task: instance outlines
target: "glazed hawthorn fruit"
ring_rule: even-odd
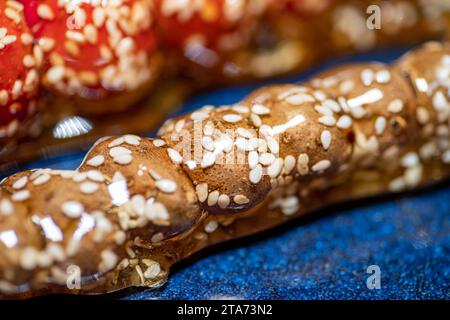
[[[5,1],[0,1],[0,153],[5,145],[13,141],[20,136],[26,134],[30,120],[34,114],[36,109],[36,99],[38,91],[39,76],[36,68],[38,64],[33,53],[33,39],[30,31],[25,22],[23,14],[23,7],[19,2],[9,0]]]
[[[198,66],[210,69],[219,67],[228,53],[247,46],[256,26],[255,18],[265,9],[268,1],[236,0],[203,0],[199,1],[195,0],[178,1],[170,0],[155,0],[155,19],[162,46],[167,50],[177,54],[177,63],[183,56]]]
[[[97,0],[79,1],[39,0],[21,0],[25,7],[25,16],[36,40],[43,61],[42,74],[42,85],[54,93],[53,101],[61,101],[55,97],[61,97],[65,103],[74,103],[77,109],[83,113],[93,114],[108,113],[125,109],[135,103],[148,91],[157,75],[160,65],[156,47],[156,41],[153,25],[151,0],[119,0],[101,1]]]

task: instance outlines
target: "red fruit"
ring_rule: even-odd
[[[33,55],[33,39],[23,17],[23,6],[19,3],[15,1],[0,1],[0,135],[1,145],[9,138],[14,136],[20,131],[24,132],[24,124],[35,111],[36,105],[35,99],[37,94],[39,79],[38,73],[36,69],[36,62]]]
[[[239,0],[187,0],[183,1],[171,0],[155,0],[155,12],[157,23],[157,27],[161,37],[162,43],[176,49],[180,49],[184,50],[190,44],[194,42],[198,43],[205,47],[215,50],[226,50],[240,46],[250,33],[251,17],[261,12],[265,6],[265,1]]]
[[[151,8],[152,0],[116,0],[112,1],[86,0],[61,1],[57,0],[21,0],[25,7],[26,18],[43,54],[43,84],[47,87],[68,95],[74,94],[83,98],[97,100],[105,97],[114,92],[132,91],[148,81],[153,75],[149,63],[150,58],[155,50],[155,36],[152,25]]]

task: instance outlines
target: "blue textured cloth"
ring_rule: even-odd
[[[167,284],[159,290],[131,290],[120,293],[118,297],[128,299],[211,299],[220,298],[265,299],[428,299],[450,298],[450,187],[447,182],[438,187],[413,194],[381,200],[363,201],[355,205],[321,211],[318,218],[303,219],[250,238],[243,239],[209,249],[191,258],[175,267]],[[183,113],[206,104],[225,104],[235,102],[261,84],[227,88],[193,98],[181,108]],[[308,78],[311,74],[340,63],[375,60],[389,62],[396,58],[407,49],[347,57],[333,61],[302,75],[283,79],[275,82],[295,82]],[[69,169],[75,168],[82,159],[82,152],[61,157],[42,160],[26,168],[47,167]],[[366,280],[370,275],[366,271],[370,265],[378,265],[381,271],[381,289],[368,290]]]

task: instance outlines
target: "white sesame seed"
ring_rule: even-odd
[[[240,121],[242,120],[242,116],[235,114],[227,114],[223,116],[223,119],[227,122],[231,123],[235,123]]]
[[[40,185],[44,184],[50,180],[50,175],[48,174],[42,174],[33,181],[33,185]]]
[[[239,105],[234,105],[232,108],[232,110],[237,112],[240,113],[249,113],[249,108],[247,106]]]
[[[327,130],[323,130],[321,134],[321,142],[324,149],[326,150],[330,147],[332,138],[331,132]]]
[[[47,71],[46,76],[48,80],[51,84],[56,84],[60,82],[63,78],[65,74],[65,67],[63,66],[53,66]]]
[[[204,232],[210,233],[215,232],[213,231],[217,230],[218,226],[219,226],[217,222],[215,221],[212,221],[208,222],[205,226],[204,230],[206,231]]]
[[[299,210],[300,207],[298,197],[296,196],[292,196],[285,198],[281,199],[280,204],[282,213],[286,215],[291,215],[295,213]]]
[[[178,151],[174,149],[170,148],[168,148],[167,151],[168,154],[171,159],[174,163],[179,164],[181,163],[183,159]]]
[[[228,207],[228,206],[230,203],[230,199],[228,195],[222,194],[221,194],[218,199],[218,201],[217,203],[219,207],[223,209]]]
[[[385,117],[379,116],[375,121],[375,131],[377,135],[382,135],[386,127],[387,123],[387,121]]]
[[[276,139],[270,136],[267,136],[266,139],[267,145],[270,151],[274,154],[278,154],[279,150],[279,145]]]
[[[265,106],[261,104],[254,104],[252,107],[252,111],[254,114],[261,115],[266,115],[270,113],[270,109]]]
[[[145,209],[145,213],[148,219],[149,219],[155,223],[158,223],[158,221],[167,221],[169,218],[169,214],[166,207],[162,203],[158,202],[147,202]]]
[[[249,139],[253,137],[253,134],[251,132],[244,128],[240,127],[236,130],[236,132],[237,134],[242,137]]]
[[[330,126],[330,127],[335,125],[336,123],[336,119],[332,116],[323,116],[318,119],[318,122],[326,126]]]
[[[249,178],[250,182],[254,184],[258,184],[261,181],[263,172],[262,167],[259,163],[255,168],[251,170],[249,174]]]
[[[154,142],[153,143],[155,147],[161,147],[165,145],[166,144],[164,140],[160,139],[156,139],[152,141]]]
[[[23,269],[28,270],[32,270],[36,268],[37,263],[36,259],[37,253],[36,249],[33,247],[26,247],[23,251],[20,258],[20,264]]]
[[[100,265],[99,270],[102,272],[106,272],[111,270],[116,266],[118,262],[118,258],[117,256],[112,250],[106,249],[101,252],[101,257],[102,261]]]
[[[258,164],[259,160],[258,152],[254,151],[250,151],[248,155],[248,162],[250,169],[254,169]]]
[[[85,194],[92,194],[96,192],[99,188],[99,186],[97,183],[91,182],[87,181],[89,182],[83,182],[80,186],[80,191]]]
[[[441,91],[439,91],[435,93],[435,94],[432,101],[434,109],[439,112],[446,110],[448,107],[448,103],[444,95]]]
[[[160,264],[158,262],[154,261],[151,262],[153,263],[146,263],[147,267],[148,268],[144,271],[143,276],[147,279],[152,279],[156,278],[160,274],[161,270]]]
[[[391,77],[391,75],[389,71],[387,70],[381,70],[377,72],[375,76],[375,81],[381,84],[387,83],[390,81]]]
[[[208,197],[208,184],[206,183],[201,183],[196,186],[196,190],[197,196],[200,202],[203,203]]]
[[[274,162],[276,158],[272,153],[262,152],[259,156],[259,161],[262,165],[267,166],[271,165]]]
[[[213,139],[209,136],[203,136],[201,142],[202,140],[202,146],[207,150],[213,152],[215,148],[215,145]]]
[[[173,193],[175,192],[177,188],[177,184],[173,181],[169,179],[162,179],[157,181],[156,180],[155,186],[161,191],[165,193]]]
[[[257,127],[257,128],[261,126],[262,125],[262,121],[260,117],[257,115],[253,113],[251,114],[250,115],[250,119],[255,127]]]
[[[53,20],[54,18],[54,14],[50,6],[46,4],[40,4],[37,9],[37,13],[39,17],[45,20]]]
[[[370,86],[372,83],[374,79],[374,72],[370,69],[364,69],[361,73],[361,79],[362,83],[366,86]]]
[[[87,176],[87,178],[93,181],[100,182],[106,181],[105,180],[105,178],[101,172],[97,170],[90,170],[86,172]]]
[[[342,115],[338,120],[336,124],[337,127],[341,129],[347,129],[351,127],[352,125],[352,119],[347,115]]]
[[[17,190],[18,189],[22,189],[28,182],[28,177],[26,176],[24,176],[22,177],[13,183],[12,187]]]
[[[236,204],[240,204],[241,205],[249,203],[250,201],[246,196],[242,195],[238,195],[234,196],[233,200]]]
[[[401,162],[402,166],[406,168],[414,167],[420,163],[419,157],[418,157],[417,153],[414,152],[410,152],[408,153],[402,157]]]
[[[423,125],[427,123],[430,119],[430,117],[429,113],[427,109],[421,106],[420,105],[417,109],[417,119],[419,123],[419,124]]]
[[[327,170],[331,165],[331,162],[328,160],[321,160],[312,166],[312,170],[316,172],[319,172]]]
[[[290,174],[295,167],[296,165],[296,161],[294,156],[290,155],[289,155],[285,157],[284,162],[284,174],[288,175],[289,174]]]
[[[208,206],[212,206],[216,205],[220,194],[219,191],[216,190],[210,193],[209,193],[207,202]]]
[[[110,149],[109,154],[110,156],[114,158],[114,157],[122,155],[130,155],[131,153],[132,152],[128,149],[124,147],[118,146],[120,147],[114,147]]]
[[[332,117],[334,113],[333,112],[331,109],[323,105],[317,105],[314,107],[317,112],[325,116],[330,116]]]
[[[353,90],[354,86],[354,81],[350,79],[349,79],[342,81],[340,85],[339,84],[339,89],[342,94],[347,94],[351,92]]]
[[[298,94],[291,95],[285,98],[284,100],[288,103],[292,105],[299,105],[310,102],[315,102],[315,100],[311,95],[304,93],[296,93]]]
[[[115,139],[108,144],[108,148],[113,148],[118,146],[124,143],[125,141],[124,137],[119,137]]]
[[[84,172],[76,172],[72,177],[73,181],[77,182],[81,182],[85,180],[86,180],[87,176],[88,175]]]
[[[280,174],[283,167],[284,163],[283,159],[279,158],[277,158],[267,169],[267,173],[271,178],[275,178]]]
[[[126,165],[130,164],[133,160],[133,157],[129,154],[123,154],[116,156],[112,159],[118,164],[122,165]]]
[[[387,107],[387,110],[390,112],[394,113],[398,113],[402,111],[404,106],[404,105],[403,101],[399,99],[394,99],[396,100],[391,101]]]
[[[105,159],[103,155],[97,155],[86,162],[86,164],[93,167],[97,167],[102,165],[104,163]]]
[[[126,143],[130,145],[138,146],[140,144],[141,138],[139,136],[128,134],[123,137],[125,142]]]
[[[62,209],[63,212],[67,217],[72,218],[78,218],[82,215],[84,211],[84,207],[80,202],[76,201],[68,201],[64,203],[63,202]]]
[[[205,152],[202,159],[201,163],[201,167],[204,168],[210,167],[210,166],[214,165],[214,164],[216,160],[216,156],[214,153],[210,152]]]
[[[1,200],[0,201],[0,214],[5,215],[3,216],[8,216],[14,213],[14,207],[12,203],[7,199],[3,199]]]
[[[403,191],[406,187],[406,184],[403,177],[402,176],[395,179],[390,182],[388,188],[390,192],[399,192]]]

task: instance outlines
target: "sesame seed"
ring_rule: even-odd
[[[328,108],[334,112],[336,112],[336,113],[341,111],[341,107],[340,107],[339,103],[334,100],[328,99],[326,99],[326,100],[322,102],[323,106],[327,107]]]
[[[170,148],[169,149],[168,147],[167,152],[172,161],[177,164],[180,164],[182,161],[183,160],[180,154],[177,150]]]
[[[128,149],[124,147],[118,146],[119,147],[114,147],[110,149],[109,154],[110,156],[114,158],[114,157],[122,155],[130,155],[131,153],[132,152]]]
[[[241,205],[249,203],[250,201],[246,196],[242,195],[238,195],[234,196],[233,200],[236,204],[240,204]]]
[[[118,258],[117,256],[112,250],[106,249],[101,252],[101,257],[102,261],[100,265],[99,269],[101,272],[105,272],[111,270],[116,266],[118,262]]]
[[[235,114],[227,114],[223,116],[223,120],[230,123],[234,123],[238,122],[242,120],[242,116]]]
[[[24,176],[22,177],[13,183],[12,187],[17,190],[18,189],[23,189],[21,188],[25,187],[28,182],[28,177],[26,176]]]
[[[249,131],[248,130],[241,127],[239,127],[236,132],[239,136],[249,139],[253,137],[253,134]]]
[[[173,181],[168,179],[162,179],[157,181],[156,180],[155,186],[161,191],[165,193],[173,193],[175,192],[177,188],[177,184]]]
[[[85,194],[92,194],[96,192],[99,188],[99,186],[97,183],[91,182],[87,181],[89,182],[83,182],[80,186],[80,191]]]
[[[91,170],[87,172],[86,171],[87,177],[87,178],[93,181],[100,182],[106,181],[103,175],[100,171],[95,170]]]
[[[1,90],[0,91],[0,104],[1,106],[5,106],[8,102],[9,98],[9,95],[7,91],[3,89]]]
[[[344,81],[339,85],[339,89],[342,94],[347,94],[351,92],[353,90],[354,86],[354,81],[350,79],[348,79]]]
[[[292,196],[285,198],[281,199],[280,204],[282,213],[286,215],[291,215],[295,213],[299,210],[300,207],[298,197],[296,196]]]
[[[375,78],[376,82],[380,83],[381,84],[387,83],[390,81],[391,77],[391,75],[389,71],[387,70],[381,70],[376,73]]]
[[[390,192],[400,192],[404,190],[406,186],[406,184],[403,177],[402,176],[395,179],[390,182],[388,188]]]
[[[267,145],[270,150],[273,154],[278,154],[279,150],[279,145],[277,141],[272,137],[268,136],[267,138],[266,136]]]
[[[124,143],[125,141],[124,137],[120,137],[113,140],[113,141],[108,144],[108,148],[113,148],[120,145]]]
[[[53,49],[55,44],[55,40],[51,38],[43,37],[39,39],[38,43],[41,48],[44,52],[48,52],[52,50]]]
[[[259,156],[259,161],[262,165],[267,166],[271,165],[275,160],[277,158],[271,153],[262,152]]]
[[[208,197],[208,184],[206,183],[201,183],[196,186],[196,191],[198,199],[202,204]]]
[[[351,127],[352,125],[352,119],[347,115],[342,115],[338,120],[336,124],[337,127],[341,129],[347,129]]]
[[[20,264],[23,269],[28,270],[32,270],[36,268],[37,263],[36,259],[37,253],[36,249],[33,247],[26,247],[23,251],[20,258]]]
[[[3,199],[1,200],[0,201],[0,214],[5,215],[3,216],[8,216],[14,213],[14,207],[12,203],[7,199]]]
[[[379,116],[375,121],[375,131],[377,135],[382,135],[386,127],[387,123],[387,121],[385,117]]]
[[[122,165],[126,165],[130,164],[133,160],[133,157],[129,154],[123,154],[116,156],[112,159],[118,164]]]
[[[419,123],[419,124],[423,125],[427,123],[430,119],[430,116],[428,111],[426,108],[419,106],[417,109],[417,119]]]
[[[404,106],[403,101],[399,99],[394,99],[396,100],[391,101],[387,107],[387,110],[390,112],[394,113],[398,113],[402,111]]]
[[[86,162],[87,165],[94,167],[98,167],[102,165],[104,163],[105,159],[103,155],[97,155]]]
[[[84,211],[84,207],[80,202],[76,201],[68,201],[62,204],[62,211],[67,217],[72,218],[78,218],[82,215]]]
[[[177,133],[181,132],[184,127],[185,123],[185,121],[186,120],[182,119],[178,121],[177,121],[174,128]]]
[[[217,230],[218,226],[219,226],[217,222],[215,221],[209,221],[205,226],[204,230],[206,231],[204,232],[210,233],[215,232],[213,231]]]
[[[289,174],[290,174],[293,169],[294,169],[296,165],[296,161],[294,156],[290,155],[289,155],[285,157],[284,162],[284,174],[288,175]]]
[[[147,265],[147,269],[144,271],[143,276],[147,279],[153,279],[157,277],[160,274],[161,270],[160,264],[158,262],[151,260],[150,259],[151,263],[148,262],[149,259],[144,259],[148,261],[143,262]]]
[[[328,160],[321,160],[312,166],[312,170],[316,172],[319,172],[327,170],[331,165],[331,162]]]
[[[209,193],[207,202],[208,206],[212,206],[216,205],[220,194],[219,191],[216,190],[210,193]]]
[[[54,18],[54,14],[50,6],[46,4],[40,4],[37,9],[37,13],[39,17],[45,20],[53,20]]]
[[[252,112],[258,115],[266,115],[270,113],[270,109],[261,104],[254,104],[252,107]]]
[[[237,112],[240,113],[249,113],[249,108],[245,106],[241,105],[234,105],[232,108],[232,110]]]
[[[257,152],[255,151],[250,151],[248,155],[248,163],[250,168],[253,169],[258,165],[259,160],[259,156]]]
[[[213,139],[209,136],[203,136],[202,139],[202,145],[206,150],[210,151],[214,151],[215,147]]]
[[[318,119],[318,122],[326,126],[330,126],[330,127],[335,125],[336,123],[336,119],[332,116],[323,116]]]
[[[65,67],[61,66],[53,66],[47,71],[46,76],[48,80],[51,84],[56,84],[62,80],[65,74]],[[36,60],[36,55],[35,58]]]
[[[441,112],[447,109],[448,105],[448,103],[444,95],[441,91],[439,91],[435,93],[435,94],[432,101],[434,109],[439,112]]]
[[[254,184],[258,184],[261,181],[263,172],[262,167],[262,166],[258,164],[255,168],[251,170],[249,174],[249,178],[250,182]]]
[[[279,158],[277,158],[267,169],[267,173],[271,178],[275,178],[280,174],[283,167],[284,162],[283,159]]]
[[[262,121],[260,117],[257,115],[253,113],[251,114],[250,115],[250,119],[255,127],[257,127],[257,128],[261,126],[262,125]]]
[[[74,174],[72,178],[73,180],[73,181],[77,182],[81,182],[85,180],[86,180],[87,176],[88,175],[84,172],[78,172]]]
[[[327,130],[323,130],[321,134],[321,142],[324,149],[326,150],[330,147],[332,138],[331,132]]]
[[[372,83],[374,79],[374,73],[372,70],[368,69],[364,69],[361,73],[361,79],[362,83],[366,86],[370,86]]]
[[[153,143],[155,147],[161,147],[165,145],[166,144],[164,140],[160,139],[156,139],[152,141],[154,142]]]
[[[299,93],[288,96],[284,99],[286,102],[292,105],[299,105],[310,102],[314,102],[315,100],[311,95],[304,93]]]
[[[228,195],[222,194],[221,194],[218,199],[218,201],[217,203],[219,207],[223,209],[228,207],[228,206],[230,203],[230,199]]]
[[[413,152],[410,152],[408,153],[402,157],[401,162],[402,166],[406,168],[410,168],[416,166],[420,163],[419,157],[418,157],[417,153]]]
[[[50,180],[50,175],[48,174],[42,174],[33,181],[33,185],[37,185],[36,186],[44,184]]]
[[[214,165],[214,164],[216,160],[216,156],[214,153],[210,152],[205,152],[202,159],[201,163],[201,167],[204,168],[210,167],[210,166]]]

